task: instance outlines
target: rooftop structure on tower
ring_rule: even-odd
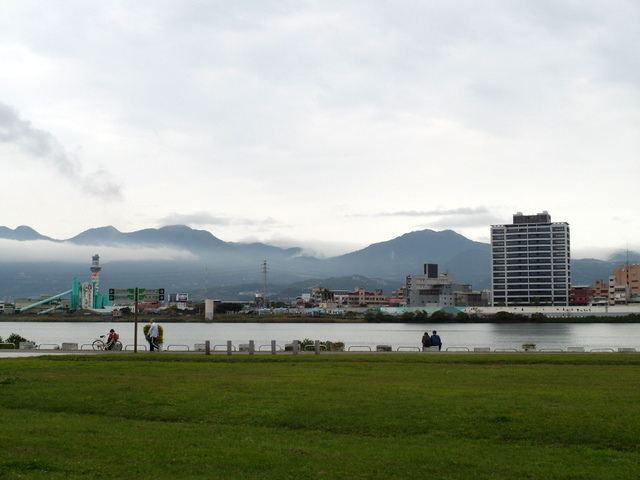
[[[101,268],[99,264],[99,258],[100,258],[98,254],[97,254],[92,257],[92,264],[90,268],[90,270],[92,273],[91,279],[92,281],[96,281],[98,279]]]

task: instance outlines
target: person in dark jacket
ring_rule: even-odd
[[[426,351],[432,345],[431,343],[431,339],[428,332],[425,332],[422,338],[422,341],[423,351]]]
[[[431,341],[431,345],[433,346],[437,346],[439,351],[441,350],[442,346],[441,338],[440,337],[435,330],[433,333],[430,339]]]

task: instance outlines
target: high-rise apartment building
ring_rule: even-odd
[[[524,215],[519,212],[513,216],[513,224],[491,225],[492,298],[492,306],[537,305],[567,306],[569,302],[570,274],[570,236],[568,222],[552,222],[548,211],[533,215]]]

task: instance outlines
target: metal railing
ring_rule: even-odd
[[[135,350],[136,349],[136,345],[126,345],[124,348],[125,351],[131,349]],[[148,348],[146,344],[140,344],[142,345],[137,345],[138,350],[139,349],[148,350]]]
[[[315,350],[315,346],[314,344],[310,344],[305,346],[304,350]],[[327,348],[326,345],[320,344],[319,347],[320,350],[325,350],[326,352]]]
[[[571,353],[578,352],[601,353],[640,353],[640,348],[634,347],[601,347],[589,349],[581,346],[568,346],[570,347],[542,348],[538,349],[537,353]],[[451,346],[446,348],[445,352],[500,352],[504,353],[523,352],[518,348],[497,348],[492,350],[491,347],[479,347]],[[64,348],[67,346],[79,344],[67,343],[62,343],[62,349],[59,344],[47,343],[33,345],[33,349],[42,350],[60,350],[66,352],[81,350],[95,350],[93,343],[82,344],[77,348]],[[376,345],[355,345],[345,346],[342,351],[355,352],[374,352],[381,353],[393,351],[392,345]],[[272,340],[270,344],[262,344],[256,349],[251,349],[252,340],[249,344],[241,344],[241,348],[247,346],[251,355],[253,351],[270,352],[274,354],[278,352],[288,352],[287,348],[276,344],[276,340]],[[230,354],[239,350],[229,341],[225,344],[213,345],[208,352],[226,352]],[[326,345],[316,341],[312,344],[306,345],[299,351],[311,352],[315,350],[317,353],[330,351]],[[176,352],[182,351],[191,352],[190,346],[185,344],[172,344],[167,346],[165,350]],[[419,346],[407,345],[395,346],[397,352],[420,352],[424,349]],[[211,343],[207,341],[206,343],[196,343],[193,348],[194,352],[206,351],[205,345]],[[14,343],[0,343],[0,349],[17,349]],[[122,349],[126,351],[137,350],[135,345],[127,345]],[[137,348],[145,351],[149,350],[148,345],[140,343]],[[536,353],[536,351],[531,351],[528,353]]]
[[[352,351],[354,349],[367,349],[365,350],[360,350],[363,351],[372,351],[372,348],[369,346],[353,345],[355,346],[350,346],[348,349],[348,351]]]
[[[189,346],[187,345],[179,345],[175,344],[177,345],[168,345],[166,349],[166,351],[168,351],[172,350],[172,347],[185,347],[180,350],[181,351],[190,351]]]

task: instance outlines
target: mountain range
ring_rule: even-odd
[[[155,229],[148,229],[124,233],[111,226],[89,229],[72,238],[61,240],[45,237],[26,225],[15,228],[0,227],[0,239],[28,242],[39,241],[38,248],[46,250],[47,245],[61,244],[80,247],[92,247],[101,257],[100,290],[104,291],[109,288],[165,288],[171,293],[191,293],[194,299],[206,297],[227,300],[253,299],[254,294],[266,290],[271,298],[294,298],[317,284],[333,289],[351,289],[361,286],[369,290],[381,289],[387,294],[403,285],[407,275],[421,274],[423,263],[438,263],[440,273],[453,273],[457,282],[471,284],[474,291],[490,288],[490,244],[473,241],[451,230],[438,231],[428,230],[415,231],[344,255],[323,259],[305,255],[302,248],[280,248],[260,243],[236,243],[223,241],[206,231],[193,229],[183,225],[174,225]],[[74,277],[81,281],[89,281],[91,258],[79,258],[73,261],[65,261],[52,256],[51,261],[0,261],[0,298],[31,298],[59,293],[68,290]],[[627,261],[627,255],[618,255],[607,260],[587,259],[572,260],[572,284],[592,284],[596,278],[607,279],[611,271]],[[100,252],[101,248],[109,253],[120,248],[140,253],[143,249],[157,251],[157,256],[150,259],[148,253],[132,260],[112,260]],[[628,259],[638,262],[640,255],[633,252]]]

